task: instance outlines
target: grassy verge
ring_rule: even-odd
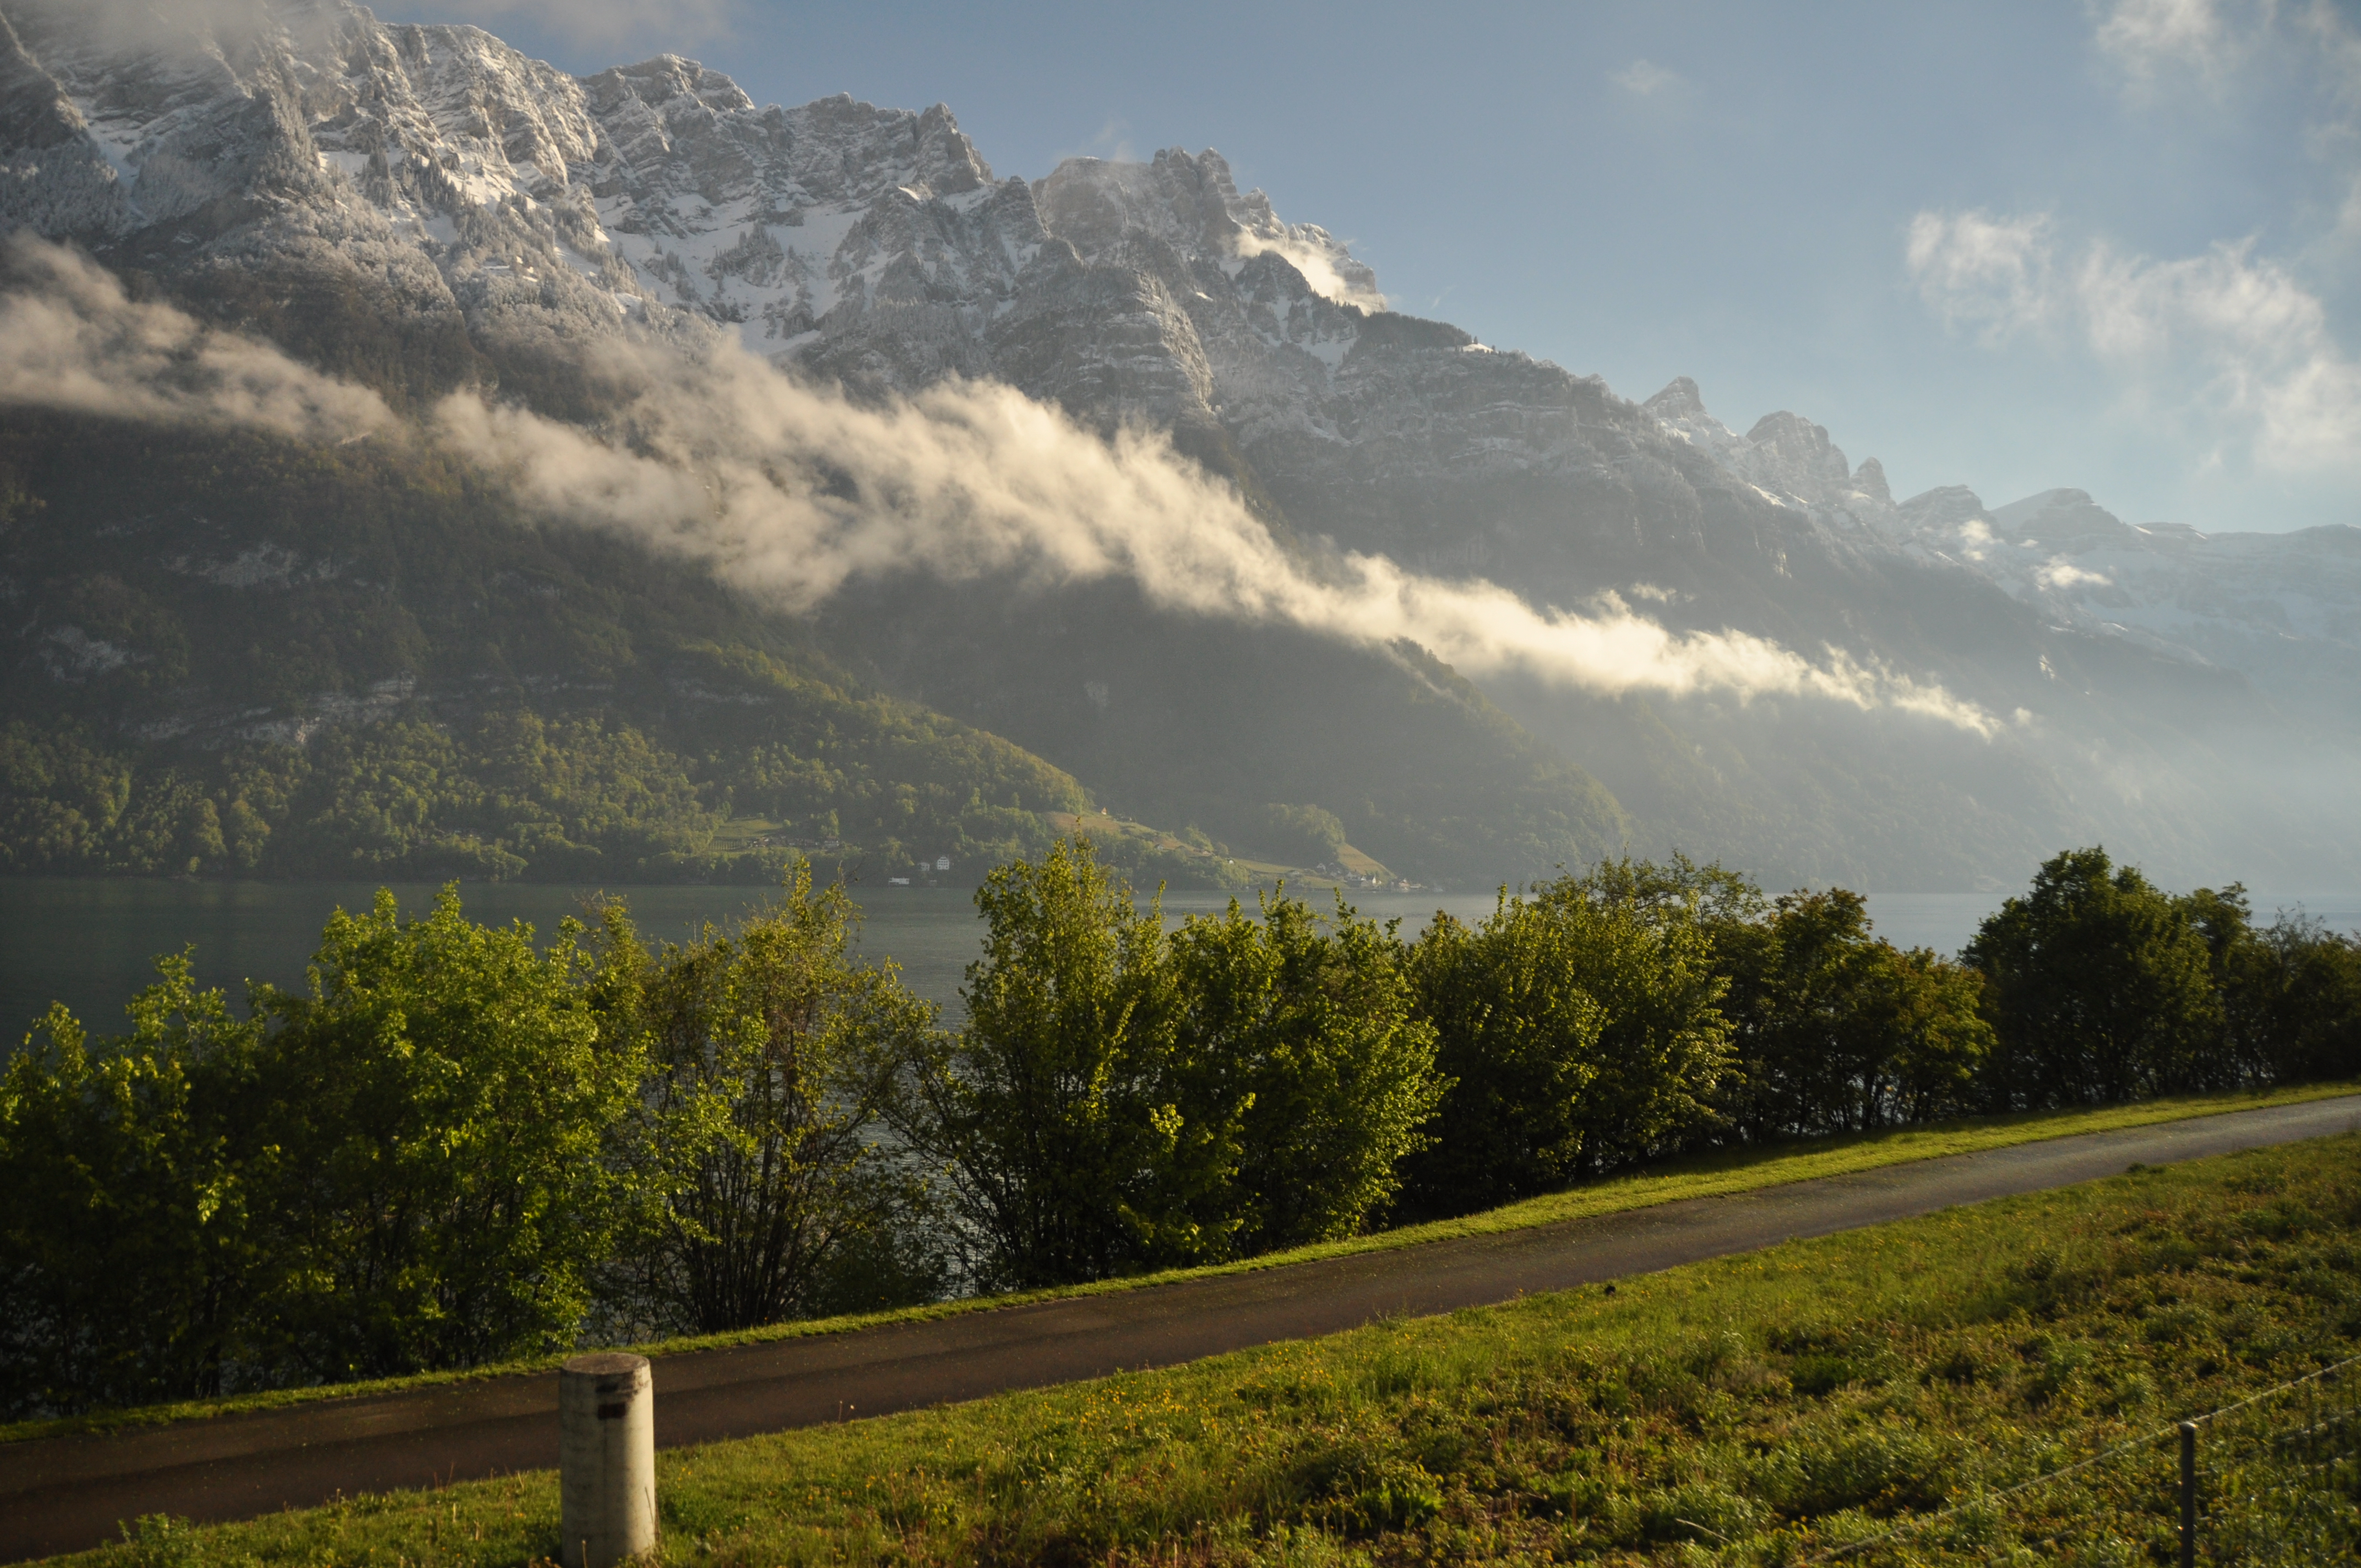
[[[2361,1137],[2349,1135],[2013,1199],[1563,1294],[1219,1357],[1188,1366],[660,1455],[666,1564],[1036,1562],[1256,1563],[1515,1562],[1798,1563],[1887,1531],[1897,1519],[1979,1495],[1987,1499],[1862,1563],[2059,1560],[2169,1561],[2170,1454],[2157,1449],[2147,1468],[2103,1467],[2002,1505],[1991,1493],[2350,1354],[2361,1331]],[[84,1564],[523,1563],[555,1547],[555,1478],[544,1473],[201,1530],[148,1522],[141,1541],[72,1560]],[[2296,1561],[2316,1547],[2279,1534]]]
[[[2361,1084],[2336,1083],[2158,1100],[2123,1106],[1982,1118],[1784,1145],[1742,1148],[1686,1159],[1476,1214],[1299,1248],[1228,1264],[1128,1277],[1058,1289],[950,1301],[887,1312],[785,1323],[733,1333],[672,1340],[632,1347],[652,1356],[852,1330],[1016,1305],[1057,1297],[1092,1295],[1565,1222],[1694,1198],[1723,1195],[2083,1134],[2132,1128],[2213,1114],[2336,1097],[2361,1091]],[[552,1371],[563,1356],[325,1387],[289,1389],[0,1426],[0,1443],[85,1432],[99,1432],[524,1373]]]

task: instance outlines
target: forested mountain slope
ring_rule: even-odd
[[[0,853],[12,870],[419,877],[505,875],[620,880],[734,874],[767,880],[791,843],[864,855],[883,868],[947,855],[969,871],[1047,842],[1041,813],[1080,810],[1086,794],[1070,775],[998,738],[852,682],[785,619],[717,586],[706,573],[598,536],[544,530],[470,474],[402,455],[19,414],[0,433],[7,514],[0,545],[16,654],[0,677],[8,724],[0,762]]]

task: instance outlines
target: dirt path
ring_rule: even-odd
[[[961,1400],[1350,1329],[1380,1315],[1431,1314],[1599,1281],[2119,1173],[2130,1163],[2165,1164],[2338,1133],[2361,1125],[2360,1096],[2084,1135],[1560,1223],[1126,1292],[968,1313],[943,1320],[661,1358],[655,1367],[658,1442],[675,1447]],[[87,1548],[117,1538],[117,1521],[154,1512],[225,1521],[331,1499],[555,1465],[555,1376],[494,1379],[122,1433],[0,1445],[0,1563]]]

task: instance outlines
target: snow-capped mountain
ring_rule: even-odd
[[[1916,560],[1965,569],[1998,586],[2055,623],[2246,674],[2268,693],[2307,707],[2326,704],[2352,729],[2361,718],[2361,528],[2333,526],[2280,533],[2206,533],[2182,523],[2127,524],[2081,490],[2060,487],[1993,509],[1964,486],[1940,487],[1895,503],[1876,458],[1851,468],[1825,429],[1788,411],[1767,414],[1742,438],[1708,413],[1695,381],[1681,377],[1642,405],[1666,428],[1776,504],[1805,510],[1830,527],[1867,530]]]
[[[2331,525],[2283,533],[2205,533],[2181,523],[2126,524],[2080,489],[2057,488],[1990,510],[1970,490],[1952,486],[1903,502],[1889,524],[1905,551],[1970,566],[2051,619],[2172,654],[2241,672],[2291,709],[2335,715],[2347,731],[2361,728],[2361,528]]]
[[[748,347],[810,373],[905,390],[948,373],[996,377],[1104,422],[1143,418],[1240,454],[1299,527],[1445,572],[1518,561],[1529,519],[1486,516],[1503,484],[1539,486],[1620,512],[1635,543],[1693,550],[1729,525],[1775,559],[1793,519],[1598,381],[1478,343],[1453,327],[1386,313],[1373,274],[1318,226],[1283,223],[1259,192],[1239,192],[1219,154],[1165,151],[1145,165],[1071,159],[1036,182],[997,178],[942,106],[915,114],[831,98],[792,110],[757,106],[725,76],[671,56],[576,80],[471,27],[383,25],[345,0],[255,0],[247,23],[190,35],[113,33],[75,0],[0,3],[0,71],[10,83],[0,223],[77,240],[107,262],[164,276],[201,297],[210,288],[360,297],[389,320],[465,331],[478,349],[552,348],[628,329],[734,332]],[[1543,592],[1581,595],[1609,586],[1532,562],[1544,567]]]
[[[2218,537],[2121,524],[2073,491],[1992,510],[1960,488],[1895,501],[1875,458],[1853,466],[1819,425],[1783,411],[1738,433],[1714,418],[1686,378],[1634,404],[1599,380],[1387,308],[1375,274],[1321,227],[1285,221],[1214,152],[1162,151],[1144,164],[1072,159],[1037,180],[998,177],[943,106],[910,113],[834,97],[791,109],[758,105],[719,71],[671,56],[576,79],[468,27],[388,26],[346,0],[254,0],[241,22],[209,5],[202,31],[66,0],[0,0],[0,230],[27,225],[302,351],[331,358],[328,322],[381,323],[406,345],[373,372],[430,392],[474,378],[566,413],[582,378],[534,370],[607,336],[725,334],[796,372],[874,391],[912,390],[949,375],[998,378],[1104,426],[1146,421],[1248,493],[1304,545],[1379,552],[1426,574],[1489,577],[1547,607],[1622,596],[1675,629],[1736,630],[1937,685],[2011,722],[2007,736],[1974,745],[1904,728],[1838,731],[1774,709],[1668,700],[1650,711],[1540,691],[1499,694],[1529,727],[1596,771],[1669,841],[1693,805],[1735,853],[1795,876],[1872,876],[1888,885],[1956,885],[1978,864],[2101,836],[2192,867],[2258,852],[2251,824],[2224,825],[2263,749],[2223,744],[2214,726],[2257,723],[2257,687],[2350,740],[2361,581],[2353,530]],[[988,638],[936,656],[936,630],[880,611],[843,629],[857,653],[921,686],[995,682]],[[1060,733],[1081,684],[991,711],[1012,739]]]
[[[1696,381],[1680,376],[1642,405],[1666,431],[1705,454],[1732,476],[1743,479],[1769,502],[1825,515],[1829,521],[1891,531],[1895,512],[1882,463],[1871,456],[1855,470],[1824,428],[1786,411],[1766,414],[1742,438],[1707,411]]]
[[[1132,418],[1225,435],[1300,525],[1433,569],[1478,571],[1520,555],[1515,518],[1471,528],[1461,487],[1573,487],[1581,510],[1613,495],[1642,545],[1700,548],[1734,505],[1749,540],[1776,554],[1786,532],[1835,534],[1887,502],[1873,462],[1856,479],[1817,426],[1773,414],[1742,441],[1710,419],[1686,381],[1637,410],[1591,378],[1483,344],[1450,326],[1387,313],[1374,274],[1318,226],[1282,222],[1261,192],[1239,192],[1219,154],[1165,151],[1141,165],[1072,159],[1037,181],[997,178],[942,105],[917,114],[831,98],[790,110],[757,106],[724,75],[671,56],[576,80],[470,27],[385,26],[346,0],[255,0],[247,24],[125,36],[75,0],[0,2],[0,71],[9,84],[0,224],[76,239],[107,260],[184,280],[291,274],[360,291],[395,317],[462,321],[478,340],[562,342],[638,327],[733,332],[748,348],[811,372],[903,390],[949,373],[995,377],[1103,422]],[[1433,492],[1426,507],[1370,495],[1409,484]]]

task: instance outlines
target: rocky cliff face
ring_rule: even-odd
[[[1739,629],[1938,683],[2015,724],[1963,764],[1950,739],[1894,723],[1859,734],[1774,705],[1613,702],[1534,687],[1497,693],[1532,728],[1599,771],[1659,839],[1734,854],[1784,875],[1952,886],[2067,839],[2093,838],[2191,868],[2279,853],[2235,809],[2258,706],[2249,678],[2293,706],[2326,701],[2356,666],[2352,531],[2225,540],[2126,528],[2070,491],[1990,512],[1968,491],[1936,490],[1897,505],[1874,458],[1854,466],[1819,425],[1781,411],[1736,434],[1685,378],[1634,404],[1598,380],[1387,309],[1375,275],[1320,227],[1285,222],[1213,152],[1163,151],[1145,164],[1071,159],[1036,181],[998,178],[941,105],[917,114],[832,98],[792,109],[756,105],[724,75],[670,56],[577,80],[469,27],[385,26],[345,0],[257,0],[245,17],[176,38],[113,35],[72,0],[0,0],[0,227],[31,225],[328,358],[332,321],[401,323],[403,374],[426,389],[474,376],[567,412],[580,378],[546,372],[584,343],[620,334],[725,334],[796,371],[873,391],[909,390],[948,375],[998,378],[1104,425],[1144,420],[1238,482],[1307,547],[1382,552],[1423,573],[1500,580],[1545,606],[1620,594],[1675,628]],[[895,623],[889,602],[840,629],[861,654],[916,683],[993,685],[991,639],[973,630],[931,664],[926,627]],[[1035,706],[1000,699],[1017,739],[1078,722],[1064,690]],[[1865,862],[1852,850],[1874,819],[1891,846]],[[2356,732],[2348,697],[2334,728]]]

